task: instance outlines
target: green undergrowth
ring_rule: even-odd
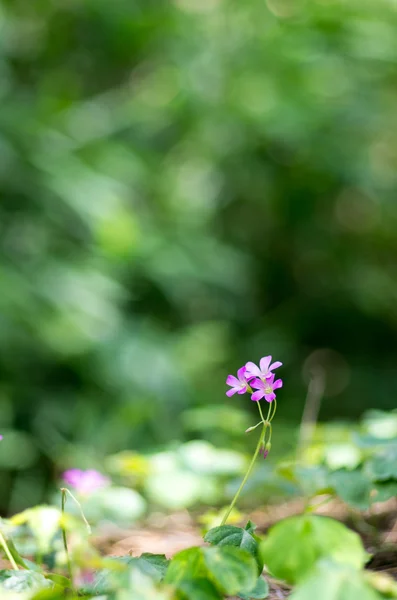
[[[132,598],[139,600],[220,600],[228,596],[237,596],[243,600],[260,600],[269,596],[269,576],[291,586],[291,598],[295,600],[318,600],[322,589],[326,600],[380,600],[384,598],[397,598],[397,584],[386,575],[368,572],[364,568],[370,557],[364,547],[359,535],[334,519],[308,513],[283,519],[270,528],[266,535],[258,535],[254,524],[250,522],[243,528],[232,525],[225,525],[212,528],[206,533],[202,545],[188,548],[167,559],[164,555],[144,553],[140,556],[102,557],[95,548],[85,526],[77,519],[52,507],[39,506],[9,520],[1,520],[2,548],[14,567],[0,571],[1,598],[7,600],[55,600],[63,598],[76,599],[126,600]],[[62,531],[67,535],[67,555],[62,539]]]

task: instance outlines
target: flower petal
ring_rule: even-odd
[[[235,387],[231,389],[227,391],[226,390],[226,395],[229,397],[233,396],[238,390]]]
[[[238,386],[240,385],[240,381],[234,376],[229,374],[226,380],[226,384],[230,386]]]
[[[273,373],[269,373],[266,378],[266,385],[272,387],[273,385],[275,374]]]
[[[245,377],[246,367],[244,366],[237,371],[237,376],[240,381],[245,383]]]
[[[246,385],[239,390],[238,391],[237,393],[241,395],[241,394],[245,394],[247,391],[247,387]]]
[[[276,361],[270,365],[269,368],[270,371],[274,369],[279,368],[283,363],[279,361]]]
[[[280,388],[283,386],[283,381],[280,379],[279,379],[275,381],[272,386],[273,388],[273,390]]]
[[[259,401],[264,396],[264,392],[262,391],[257,391],[252,394],[251,399],[253,401]]]
[[[260,370],[261,370],[263,374],[267,372],[272,359],[272,356],[270,355],[260,359]]]
[[[270,394],[265,394],[264,396],[266,401],[270,403],[271,402],[276,399],[276,394],[272,393]]]
[[[245,366],[246,368],[246,377],[252,377],[250,376],[259,377],[261,376],[261,372],[258,366],[256,365],[252,362],[247,362]]]
[[[250,381],[250,386],[256,389],[264,390],[265,385],[263,381],[260,379],[255,379],[252,381]]]

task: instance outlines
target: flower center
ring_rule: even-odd
[[[266,386],[264,390],[266,394],[270,394],[274,391],[273,390],[270,386]]]

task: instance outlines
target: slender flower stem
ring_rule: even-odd
[[[0,533],[0,544],[3,548],[6,555],[14,570],[18,571],[19,569],[9,549],[5,539],[1,532]]]
[[[66,555],[67,560],[67,564],[70,581],[71,581],[73,587],[73,573],[68,546],[66,532],[65,525],[66,524],[62,523],[62,531],[63,543]],[[65,513],[66,493],[66,489],[61,487],[61,502],[62,516],[63,518]]]
[[[222,520],[221,525],[222,527],[226,522],[228,518],[236,503],[240,494],[250,475],[254,465],[256,459],[258,455],[263,442],[267,426],[264,424],[263,428],[260,435],[257,446],[252,459],[243,480],[240,485],[227,511]]]
[[[259,411],[263,424],[265,424],[265,420],[263,414],[260,403],[260,401],[258,401],[257,404]]]
[[[66,494],[70,494],[69,495],[79,508],[81,516],[86,526],[89,535],[91,535],[92,531],[90,526],[84,514],[82,507],[80,503],[68,488],[61,488],[62,495],[62,499],[63,497],[65,498],[64,503],[66,502]]]
[[[277,401],[275,398],[274,400],[271,404],[272,409],[274,405],[274,409],[270,418],[269,421],[272,421],[276,413],[277,407]]]

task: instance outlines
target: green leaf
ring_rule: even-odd
[[[240,592],[238,595],[242,600],[261,600],[268,597],[269,591],[269,587],[267,582],[264,578],[260,576],[257,581],[253,589],[249,592],[244,594]]]
[[[296,583],[308,575],[318,561],[323,558],[331,558],[337,562],[354,567],[359,568],[363,566],[368,558],[359,536],[342,524],[331,518],[313,515],[304,515],[287,518],[274,525],[269,531],[268,535],[260,545],[260,553],[265,563],[273,575],[290,583]]]
[[[238,548],[228,546],[218,547],[206,548],[202,549],[206,566],[220,588],[226,594],[231,595],[236,594],[241,591],[245,592],[254,588],[257,578],[257,565],[255,559],[247,552]]]
[[[382,596],[371,587],[369,583],[365,580],[363,572],[327,561],[320,563],[312,575],[296,588],[292,594],[290,600],[332,600],[381,600]]]
[[[263,565],[258,554],[258,542],[253,535],[254,527],[250,521],[244,529],[239,527],[228,525],[219,526],[212,529],[205,535],[204,540],[214,546],[231,546],[240,548],[250,553],[257,560],[259,575],[263,569]]]
[[[222,600],[222,596],[212,582],[207,579],[201,578],[181,580],[177,587],[177,598],[183,600]]]
[[[344,442],[346,443],[330,444],[324,448],[324,461],[331,470],[335,470],[343,468],[350,469],[354,469],[359,465],[362,460],[362,454],[358,447],[352,443]]]
[[[51,548],[51,543],[56,533],[59,531],[61,518],[61,511],[54,507],[43,505],[28,509],[12,517],[11,522],[16,525],[27,524],[30,528],[36,540],[39,552],[42,554],[49,552]]]
[[[169,565],[164,579],[166,583],[178,584],[181,580],[205,577],[207,572],[204,561],[202,549],[198,547],[191,547],[174,555]]]
[[[397,446],[393,445],[380,451],[366,462],[365,469],[367,474],[372,481],[385,481],[391,479],[397,479]]]
[[[311,496],[322,493],[328,493],[330,484],[328,479],[329,473],[328,469],[323,466],[311,466],[305,467],[297,465],[295,469],[295,476],[303,493],[308,496]]]
[[[84,587],[84,592],[95,591],[95,593],[107,593],[118,588],[129,588],[130,574],[133,569],[137,570],[156,583],[161,581],[164,577],[169,562],[164,555],[157,555],[148,553],[144,553],[139,557],[133,557],[129,555],[114,558],[109,561],[109,567],[98,571],[95,576],[94,583]]]
[[[165,577],[165,582],[178,586],[180,581],[191,579],[209,578],[223,594],[233,595],[241,591],[245,592],[254,588],[257,578],[257,567],[255,559],[247,552],[238,548],[227,546],[215,546],[217,547],[203,548],[193,547],[176,554],[171,561]]]
[[[244,529],[253,535],[257,527],[251,520],[249,520],[246,525]]]
[[[25,569],[31,569],[30,564],[34,564],[32,562],[22,558],[16,548],[11,538],[7,537],[6,536],[7,545],[9,550],[17,565],[22,567]]]
[[[392,481],[379,482],[375,482],[372,487],[372,491],[371,498],[373,502],[383,502],[389,500],[389,499],[397,496],[397,481],[391,480]]]
[[[4,591],[22,592],[26,590],[34,591],[46,588],[51,588],[54,584],[39,573],[31,571],[0,570],[0,589]]]
[[[97,522],[101,520],[108,520],[116,523],[122,525],[133,522],[142,517],[146,509],[146,502],[140,494],[134,490],[123,487],[112,487],[101,488],[93,493],[84,501],[83,506],[84,513],[89,522]],[[70,505],[67,510],[74,511]]]
[[[164,577],[168,567],[169,561],[165,555],[147,553],[143,553],[140,557],[131,558],[131,564],[133,564],[152,579],[155,581],[161,581]]]
[[[72,582],[68,578],[58,574],[54,573],[50,573],[45,575],[45,578],[55,583],[63,588],[69,589],[73,589]]]
[[[329,480],[337,495],[346,503],[360,510],[365,510],[370,507],[371,501],[370,494],[373,486],[368,478],[361,470],[353,471],[341,470],[330,473]]]
[[[222,525],[214,528],[208,531],[203,540],[215,546],[232,546],[242,548],[254,556],[256,556],[257,550],[257,543],[256,541],[248,530],[238,527],[230,525]]]

